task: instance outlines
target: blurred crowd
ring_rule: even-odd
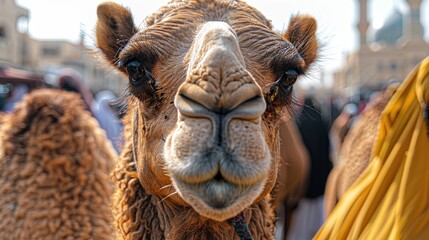
[[[122,103],[118,100],[118,96],[113,92],[109,90],[103,90],[93,94],[88,87],[84,83],[80,73],[70,68],[64,68],[57,75],[53,84],[48,84],[44,83],[44,87],[60,89],[78,94],[82,99],[84,101],[86,110],[90,112],[93,117],[96,118],[101,128],[104,129],[108,138],[111,142],[118,153],[120,152],[123,144],[123,140],[121,136],[123,129],[123,125],[120,120],[122,116],[120,111]],[[32,90],[32,86],[25,83],[20,83],[18,84],[3,84],[2,90],[0,94],[0,112],[11,112],[15,108],[16,104],[20,102],[26,94]]]

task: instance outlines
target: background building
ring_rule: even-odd
[[[11,67],[26,70],[45,76],[45,81],[49,83],[53,84],[57,73],[63,68],[68,67],[75,69],[83,76],[84,82],[94,93],[104,89],[108,89],[118,93],[122,92],[127,83],[117,72],[104,68],[102,63],[98,61],[96,52],[88,48],[84,45],[84,34],[81,34],[81,42],[77,44],[67,41],[39,40],[31,38],[28,33],[29,11],[16,5],[15,0],[0,0],[0,68]]]
[[[14,0],[0,0],[0,64],[5,65],[5,64],[18,66],[23,64],[25,55],[24,38],[26,34],[27,30],[29,13],[26,9],[20,7],[15,4]]]
[[[429,44],[423,39],[423,29],[420,19],[420,6],[423,0],[407,0],[410,11],[406,14],[402,13],[399,9],[395,9],[389,18],[385,21],[383,26],[375,31],[370,29],[370,24],[367,17],[367,0],[359,0],[359,20],[357,27],[360,37],[360,46],[357,51],[347,56],[345,65],[334,74],[334,80],[333,89],[338,93],[346,91],[347,96],[356,95],[365,91],[365,89],[371,90],[379,87],[392,79],[403,80],[416,64],[429,55]]]

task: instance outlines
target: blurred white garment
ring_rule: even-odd
[[[325,218],[324,211],[323,196],[312,199],[303,198],[300,200],[298,208],[295,212],[294,221],[292,221],[288,234],[287,239],[290,240],[311,240],[319,230],[323,223]]]
[[[109,138],[117,152],[120,153],[123,144],[122,137],[123,126],[118,117],[115,113],[111,105],[113,101],[117,99],[117,98],[112,92],[107,90],[103,90],[96,94],[95,99],[94,114],[100,125],[106,132],[108,138]]]

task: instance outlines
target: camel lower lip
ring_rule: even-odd
[[[212,179],[201,183],[191,184],[184,182],[179,179],[172,176],[173,184],[179,194],[196,212],[205,217],[218,221],[224,221],[235,216],[251,205],[262,192],[266,183],[266,179],[257,183],[249,185],[240,185],[229,182],[224,179]]]
[[[229,183],[224,180],[211,180],[204,183],[196,184],[188,186],[197,194],[200,199],[204,201],[207,205],[216,209],[221,209],[226,207],[232,204],[237,198],[245,193],[247,187],[237,185]]]

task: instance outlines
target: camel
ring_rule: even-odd
[[[0,240],[19,239],[100,239],[109,240],[115,238],[115,230],[112,224],[113,218],[110,205],[112,198],[114,185],[109,179],[109,173],[113,168],[116,155],[112,145],[108,141],[105,134],[96,121],[84,108],[84,103],[77,94],[48,89],[34,90],[19,103],[13,113],[0,115]]]
[[[273,239],[274,229],[274,215],[270,200],[270,194],[276,181],[279,161],[279,123],[291,101],[293,86],[299,76],[305,73],[317,57],[316,20],[310,16],[300,15],[292,17],[287,30],[283,35],[273,31],[270,21],[254,8],[239,0],[175,0],[146,18],[144,29],[139,29],[134,25],[131,11],[120,5],[110,2],[100,4],[97,9],[96,42],[105,60],[129,79],[127,90],[124,94],[128,108],[124,118],[125,130],[125,145],[112,176],[117,183],[114,201],[115,224],[121,239],[239,239],[244,237],[233,227],[235,219],[244,219],[253,239]]]
[[[395,82],[391,84],[382,92],[370,102],[357,121],[346,136],[340,150],[340,163],[333,168],[328,178],[325,193],[325,213],[327,217],[330,214],[336,205],[338,201],[346,191],[358,178],[368,166],[372,157],[372,150],[378,135],[380,117],[385,107],[400,84]]]

